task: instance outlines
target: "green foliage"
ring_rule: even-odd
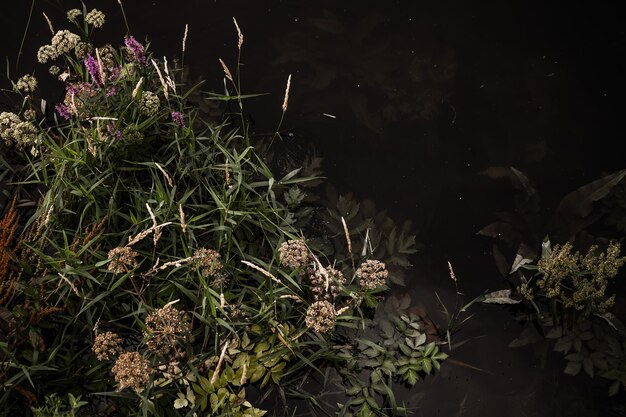
[[[369,324],[369,329],[366,333],[367,337],[355,338],[354,343],[339,347],[338,356],[345,361],[345,366],[341,367],[339,372],[346,387],[347,402],[341,405],[339,415],[345,416],[406,415],[408,410],[403,406],[397,404],[392,388],[394,383],[413,387],[419,380],[439,370],[442,362],[449,356],[440,349],[443,342],[435,340],[428,340],[422,320],[414,314],[406,312],[395,297],[390,297],[385,304],[384,312]]]
[[[33,417],[75,417],[78,410],[85,405],[87,405],[87,402],[81,401],[80,396],[75,397],[70,393],[68,393],[68,400],[64,401],[55,394],[46,395],[44,405],[40,407],[32,407]]]

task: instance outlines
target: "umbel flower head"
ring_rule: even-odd
[[[52,46],[55,50],[56,55],[54,58],[67,53],[74,49],[80,40],[80,36],[71,32],[67,30],[61,30],[56,33],[53,37],[51,43]]]
[[[120,391],[126,388],[131,388],[138,393],[144,390],[149,379],[152,369],[148,360],[143,357],[137,352],[127,352],[120,355],[112,368],[112,372],[116,381],[119,384],[117,390]]]
[[[2,112],[0,115],[0,137],[4,140],[7,145],[15,145],[21,148],[35,143],[37,139],[37,128],[30,122],[22,121],[17,114],[9,112]]]
[[[100,11],[96,9],[94,9],[87,13],[85,17],[85,21],[96,28],[100,28],[104,25],[105,21],[105,14]]]
[[[67,18],[70,22],[75,23],[77,23],[76,20],[82,14],[81,10],[77,9],[72,9],[67,12]]]
[[[148,348],[152,352],[161,356],[165,356],[176,350],[176,346],[178,339],[188,337],[191,331],[189,317],[184,311],[179,311],[171,305],[166,305],[165,307],[156,309],[148,315],[145,322],[147,330],[145,334]]]
[[[53,37],[50,45],[45,45],[39,48],[37,55],[38,63],[45,63],[73,50],[80,41],[80,36],[77,35],[67,30],[60,30]]]
[[[17,114],[10,112],[2,112],[0,115],[0,137],[8,144],[14,144],[14,128],[22,121]]]
[[[278,250],[281,265],[294,269],[301,268],[307,265],[310,260],[309,251],[304,241],[300,239],[295,240],[289,240],[282,243]]]
[[[363,262],[356,273],[360,287],[364,289],[373,289],[385,285],[388,276],[388,272],[384,263],[376,260],[368,260]]]
[[[223,266],[220,260],[221,256],[218,252],[212,249],[204,248],[200,248],[195,251],[193,257],[193,262],[200,270],[201,275],[206,278],[213,276],[220,270]]]
[[[118,247],[111,249],[108,253],[108,258],[110,261],[108,265],[108,270],[114,273],[126,273],[135,268],[138,263],[136,259],[138,253],[134,251],[128,246]]]
[[[142,94],[140,106],[140,112],[145,115],[149,117],[153,116],[157,114],[159,109],[160,101],[159,97],[155,93],[148,91],[144,91]]]
[[[98,333],[95,338],[92,348],[92,350],[95,354],[97,359],[101,361],[105,361],[118,354],[123,351],[121,346],[122,342],[122,338],[118,334],[108,331],[104,333]]]
[[[327,301],[316,301],[308,308],[305,322],[308,328],[320,333],[326,333],[333,329],[335,322],[337,313],[333,304]]]
[[[33,76],[28,74],[23,76],[17,81],[16,86],[17,89],[25,93],[30,93],[34,92],[38,84],[37,79]]]

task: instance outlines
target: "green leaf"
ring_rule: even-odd
[[[610,385],[609,390],[609,396],[613,396],[617,394],[618,390],[620,389],[621,383],[619,380],[616,380]]]
[[[417,372],[413,370],[409,370],[406,375],[405,377],[408,384],[411,386],[415,385],[418,379],[417,374]]]
[[[565,368],[564,373],[574,376],[578,374],[580,371],[582,367],[582,362],[568,362]]]
[[[427,374],[430,374],[432,370],[432,363],[430,359],[426,358],[425,357],[422,361],[422,366],[424,370]]]

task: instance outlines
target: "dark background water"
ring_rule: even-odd
[[[242,58],[243,90],[248,93],[269,92],[273,94],[248,101],[247,110],[257,132],[271,132],[277,127],[287,74],[293,75],[289,106],[283,125],[295,134],[286,140],[312,144],[325,159],[325,173],[341,192],[354,191],[359,197],[373,199],[400,221],[410,219],[424,248],[414,259],[407,290],[415,303],[439,320],[435,291],[448,303],[453,303],[455,291],[447,272],[447,260],[453,263],[466,300],[484,291],[505,287],[492,259],[491,242],[475,233],[494,218],[495,211],[512,208],[513,192],[504,182],[490,180],[478,174],[489,166],[513,166],[529,176],[542,199],[544,215],[549,218],[561,197],[587,182],[624,167],[622,148],[625,81],[626,26],[615,2],[603,1],[579,4],[532,0],[490,1],[300,1],[222,0],[150,1],[124,1],[132,32],[139,40],[148,36],[158,56],[179,57],[185,22],[190,25],[185,62],[193,74],[208,79],[205,88],[221,92],[223,75],[218,57],[235,67],[237,38],[231,18],[235,16],[245,36]],[[575,378],[561,374],[564,364],[556,353],[542,368],[529,349],[510,349],[506,346],[521,330],[506,311],[496,306],[476,306],[475,315],[458,337],[473,339],[453,353],[454,358],[485,370],[481,372],[448,363],[440,374],[417,385],[408,396],[418,416],[610,416],[609,406],[623,399],[606,400],[604,391],[583,375]],[[81,3],[68,0],[39,0],[36,4],[19,69],[12,79],[34,70],[39,79],[47,78],[47,66],[35,65],[35,52],[40,45],[49,42],[50,34],[41,14],[44,10],[57,30],[66,26],[65,12]],[[4,7],[0,15],[1,57],[8,56],[13,69],[31,2],[23,0]],[[126,32],[116,0],[85,2],[106,12],[108,25],[96,35],[96,42],[121,39]]]

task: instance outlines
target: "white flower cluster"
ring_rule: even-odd
[[[80,40],[81,37],[67,30],[60,30],[53,37],[50,45],[45,45],[39,48],[37,54],[37,58],[40,63],[45,63],[69,52],[74,49]]]
[[[104,13],[96,9],[92,9],[85,17],[85,21],[96,28],[100,28],[104,25],[105,21],[105,17]]]
[[[36,111],[32,109],[27,109],[29,110],[25,110],[23,114],[24,119],[30,121],[35,121],[36,117]]]
[[[77,23],[76,19],[82,14],[81,10],[77,9],[72,9],[67,12],[67,18],[70,22],[75,23]]]
[[[17,114],[9,112],[2,112],[0,115],[0,137],[4,140],[7,145],[15,145],[21,148],[35,143],[37,138],[37,128],[30,122],[22,121]]]
[[[23,76],[17,81],[16,86],[17,89],[25,93],[30,93],[34,92],[38,84],[37,79],[33,76],[28,74]]]
[[[140,111],[143,114],[150,117],[156,115],[159,109],[160,101],[159,97],[155,93],[147,91],[144,91],[141,98]]]

